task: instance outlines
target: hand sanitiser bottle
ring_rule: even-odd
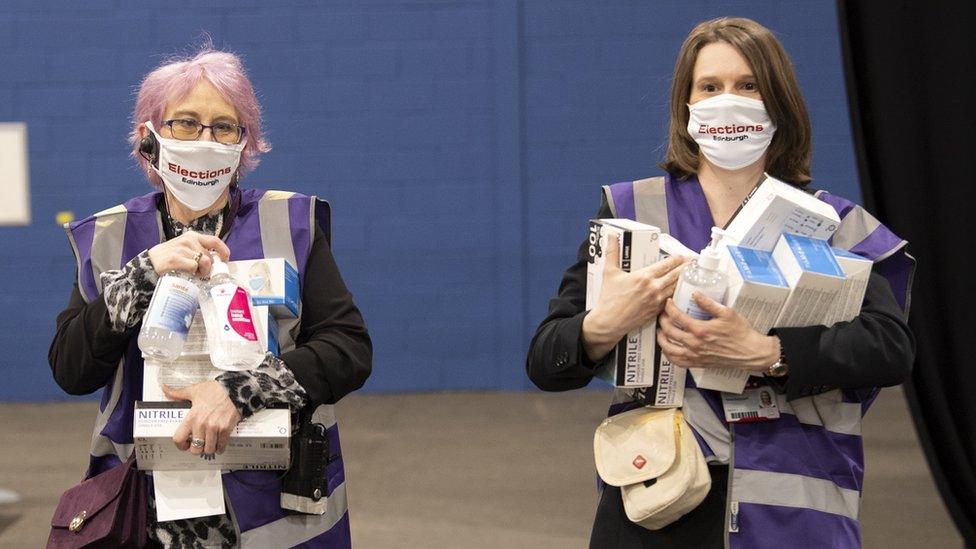
[[[198,306],[198,288],[190,274],[183,271],[172,270],[164,274],[158,281],[143,321],[137,342],[140,349],[145,357],[167,362],[175,360],[181,354],[193,316]]]
[[[211,361],[216,368],[233,371],[254,369],[261,363],[264,357],[258,335],[249,293],[230,276],[228,266],[215,253],[211,253],[212,263],[210,278],[200,295],[200,306],[206,329]]]
[[[721,267],[721,255],[719,251],[719,244],[724,234],[722,230],[717,227],[712,227],[711,243],[700,253],[699,257],[684,269],[679,279],[673,298],[676,306],[682,311],[699,320],[706,320],[713,318],[711,314],[701,309],[692,297],[693,293],[698,292],[714,300],[720,304],[724,304],[728,281],[727,276]]]

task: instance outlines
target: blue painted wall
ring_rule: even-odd
[[[858,199],[834,9],[831,2],[609,1],[490,0],[442,3],[392,1],[215,1],[199,7],[93,0],[81,4],[67,0],[4,0],[0,5],[0,121],[26,121],[29,129],[33,225],[21,228],[0,227],[0,365],[0,400],[38,400],[64,398],[52,380],[45,358],[57,314],[66,302],[74,272],[73,258],[54,213],[70,209],[78,218],[148,190],[125,145],[135,85],[166,56],[200,43],[201,31],[243,56],[264,105],[273,150],[244,185],[289,189],[327,197],[334,206],[334,253],[372,332],[376,348],[374,372],[367,391],[529,388],[523,372],[524,349],[597,207],[600,184],[656,174],[663,144],[668,80],[681,40],[697,21],[721,15],[751,16],[776,31],[793,57],[812,115],[815,133],[815,185]]]

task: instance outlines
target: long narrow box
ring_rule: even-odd
[[[610,238],[616,238],[620,244],[619,267],[628,273],[655,263],[659,258],[659,246],[660,230],[656,227],[625,219],[596,219],[589,222],[586,309],[595,307],[600,295],[605,267],[605,247]],[[627,334],[615,348],[610,359],[596,372],[597,376],[618,387],[646,387],[654,385],[655,343],[656,320]]]
[[[133,432],[138,469],[143,470],[255,470],[288,469],[290,460],[290,411],[286,409],[264,409],[238,424],[231,435],[228,445],[224,453],[206,457],[179,450],[174,444],[172,437],[190,409],[190,402],[158,402],[136,401],[135,406]]]
[[[828,326],[838,322],[853,320],[860,312],[873,265],[872,261],[843,249],[832,248],[835,258],[842,269],[846,279],[841,295],[835,302],[834,306],[828,316],[826,324]]]
[[[783,233],[805,236],[820,240],[828,240],[838,228],[840,219],[833,207],[810,194],[779,180],[767,175],[765,180],[753,190],[733,216],[725,229],[725,236],[723,241],[752,249],[772,251]]]
[[[687,373],[688,369],[674,365],[661,351],[658,346],[655,350],[655,368],[653,377],[654,381],[654,386],[645,388],[646,396],[650,397],[647,401],[652,408],[673,408],[682,406]]]
[[[248,288],[251,296],[252,304],[256,306],[268,306],[273,316],[277,318],[294,318],[298,316],[299,293],[299,284],[297,271],[290,263],[282,258],[266,258],[264,259],[229,261],[228,266],[231,276],[240,284]]]
[[[737,246],[725,246],[724,250],[728,276],[727,305],[745,318],[756,331],[764,334],[772,328],[782,312],[790,295],[790,287],[786,279],[776,264],[771,253]],[[697,387],[741,394],[748,380],[749,372],[740,369],[692,368],[692,374]]]
[[[784,233],[773,251],[773,258],[789,284],[791,289],[790,295],[775,325],[777,327],[797,327],[825,325],[834,303],[841,295],[845,282],[845,276],[830,247],[825,241]]]
[[[684,391],[688,369],[674,365],[661,350],[658,346],[655,350],[655,368],[653,378],[654,382],[653,387],[646,389],[649,405],[655,408],[673,408],[682,406]],[[665,259],[672,256],[680,256],[689,259],[697,259],[699,254],[688,248],[674,237],[666,233],[661,233],[659,240],[660,254],[660,259]]]

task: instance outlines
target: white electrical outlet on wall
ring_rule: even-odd
[[[0,225],[28,225],[30,221],[30,209],[28,172],[27,127],[25,123],[19,122],[0,123]]]

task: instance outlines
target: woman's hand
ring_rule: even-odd
[[[224,242],[215,236],[188,231],[180,236],[159,244],[149,249],[149,256],[155,271],[160,276],[171,270],[181,270],[202,277],[209,276],[211,266],[210,250],[215,250],[223,261],[228,261],[230,253],[229,249]]]
[[[619,241],[615,238],[609,238],[606,248],[605,267],[599,301],[584,318],[582,328],[583,345],[588,357],[595,362],[602,359],[627,333],[651,322],[661,311],[666,299],[672,295],[685,258],[675,256],[659,261],[648,267],[629,273],[617,267],[619,259]]]
[[[744,318],[732,309],[696,292],[693,296],[701,309],[713,315],[712,319],[705,321],[695,319],[678,309],[672,299],[668,299],[664,311],[658,319],[657,341],[662,351],[674,365],[689,368],[737,368],[757,373],[765,371],[780,358],[780,343],[778,337],[764,335],[754,330]]]
[[[218,381],[206,381],[181,389],[174,389],[163,385],[164,394],[170,399],[192,401],[192,407],[182,423],[177,429],[173,437],[174,444],[182,451],[189,450],[193,455],[223,453],[229,440],[231,431],[241,420],[240,413],[229,397],[225,388]],[[193,446],[190,440],[204,440],[204,446]]]

